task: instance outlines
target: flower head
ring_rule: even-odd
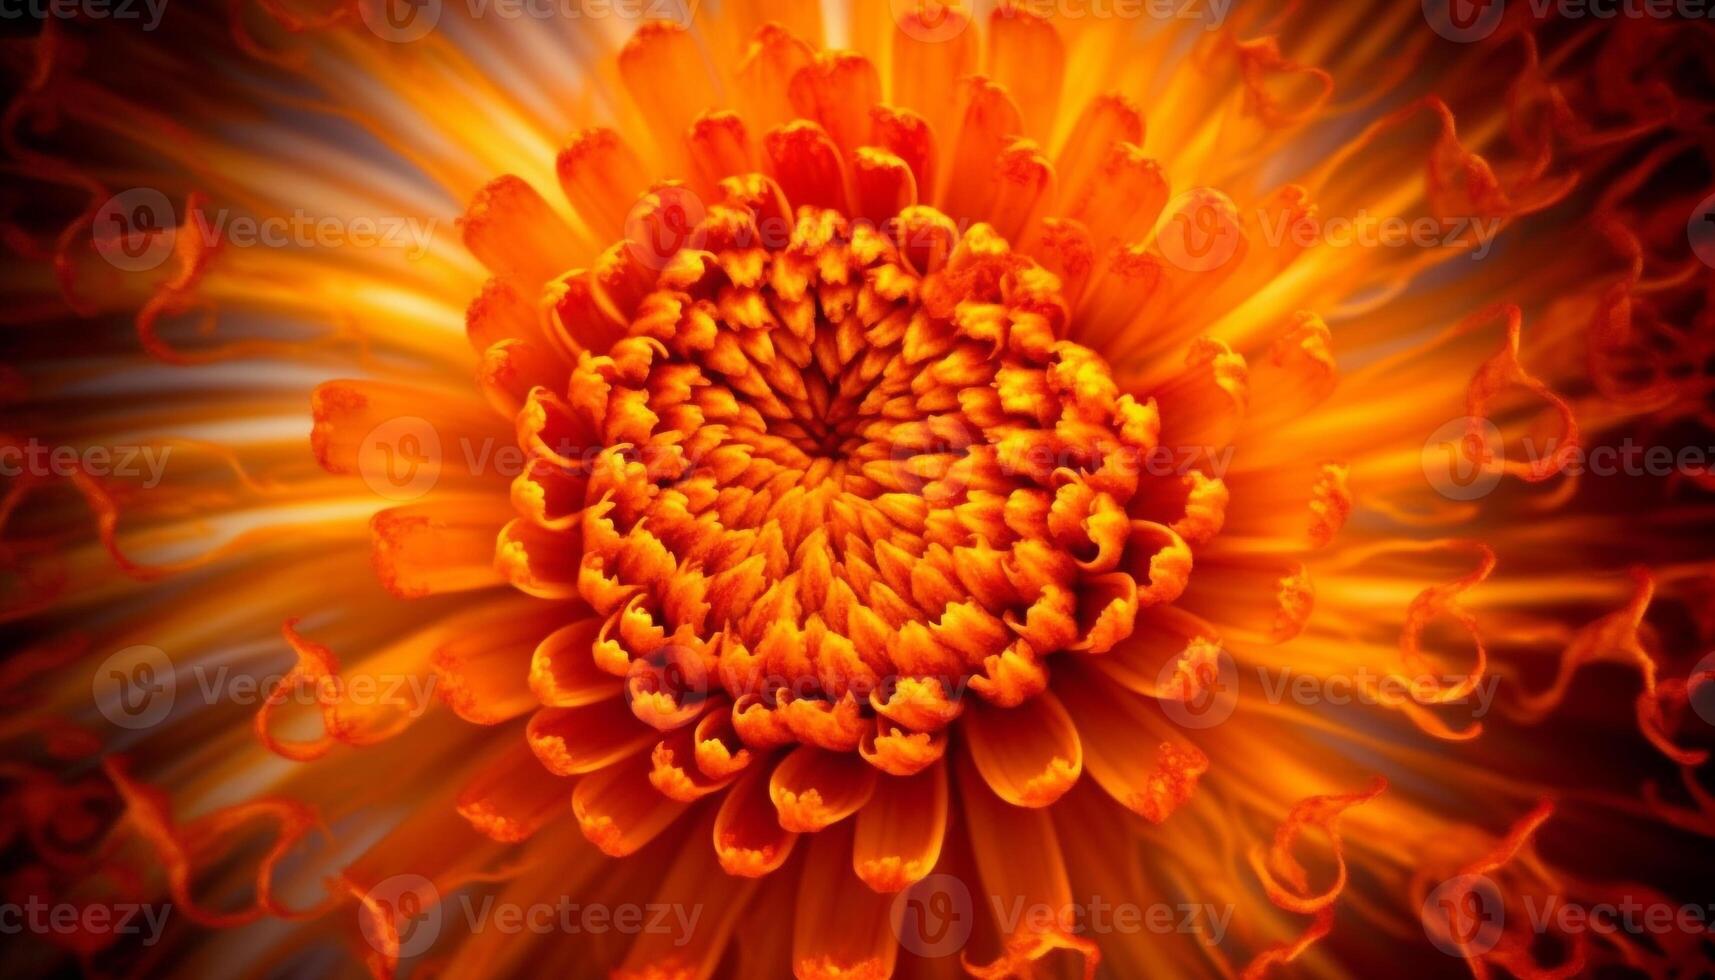
[[[1689,84],[1682,40],[1647,22],[1557,32],[1518,13],[1475,27],[1418,11],[1236,10],[1196,21],[1061,16],[1020,3],[687,10],[688,17],[596,25],[594,10],[513,25],[435,4],[433,21],[363,2],[314,16],[280,3],[235,13],[225,25],[246,61],[188,75],[213,20],[189,11],[182,34],[162,39],[161,94],[136,109],[108,77],[107,35],[52,28],[4,132],[15,170],[94,199],[51,242],[38,216],[7,226],[22,262],[8,286],[28,323],[125,318],[161,369],[139,370],[130,336],[101,334],[84,366],[51,337],[19,345],[24,420],[8,447],[37,440],[175,448],[174,463],[143,488],[78,452],[65,470],[18,475],[0,502],[0,544],[18,584],[0,613],[41,635],[0,678],[28,707],[8,734],[28,746],[6,801],[27,843],[13,889],[63,904],[92,894],[171,904],[185,957],[239,955],[248,971],[306,968],[303,937],[355,939],[379,976],[443,965],[451,973],[610,970],[624,976],[888,976],[958,966],[980,977],[1062,970],[1262,974],[1292,961],[1359,975],[1394,956],[1376,936],[1421,937],[1484,976],[1692,956],[1693,944],[1558,934],[1552,959],[1521,905],[1667,899],[1536,854],[1532,839],[1583,776],[1534,767],[1577,692],[1583,669],[1603,660],[1630,670],[1633,759],[1684,780],[1584,818],[1611,827],[1620,813],[1709,834],[1697,720],[1708,682],[1707,556],[1684,542],[1709,523],[1708,473],[1681,461],[1631,488],[1683,502],[1655,513],[1599,482],[1595,449],[1707,425],[1709,275],[1693,208],[1644,188],[1707,162],[1707,111]],[[60,943],[94,966],[126,944],[88,929]],[[519,910],[529,935],[474,915],[471,895]],[[1667,247],[1658,226],[1692,208],[1691,258]],[[410,256],[387,251],[388,230],[439,228]],[[29,120],[64,121],[64,139],[38,147]],[[115,174],[148,174],[149,194],[115,194]],[[220,929],[267,937],[235,955]]]

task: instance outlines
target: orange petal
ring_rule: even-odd
[[[466,316],[467,336],[474,350],[482,351],[501,341],[511,339],[546,340],[540,329],[535,305],[503,278],[495,277],[487,281],[479,294],[467,307]]]
[[[933,194],[936,171],[936,153],[935,140],[926,120],[910,110],[883,105],[875,107],[871,112],[872,142],[902,160],[910,169],[915,180],[918,202],[925,203]]]
[[[1053,203],[1054,171],[1036,143],[1018,139],[1007,146],[996,161],[996,192],[989,210],[989,221],[1001,237],[1015,245],[1021,244],[1034,229]]]
[[[710,778],[694,763],[698,740],[695,727],[685,727],[671,733],[654,747],[650,757],[651,767],[649,777],[656,790],[670,799],[686,802],[691,802],[725,788],[731,782],[732,776],[715,779]]]
[[[870,110],[880,101],[880,83],[874,66],[867,57],[852,51],[823,51],[816,54],[813,61],[796,72],[789,83],[788,94],[794,111],[803,118],[819,123],[838,147],[848,155],[866,142],[870,132]]]
[[[891,976],[900,946],[892,922],[892,900],[865,887],[851,872],[852,832],[844,826],[819,833],[810,843],[803,872],[815,887],[801,889],[796,909],[792,955],[794,975],[805,980],[841,980],[858,977],[884,977]]]
[[[794,33],[778,24],[770,22],[763,25],[749,43],[737,72],[737,82],[744,117],[756,126],[766,129],[780,125],[793,118],[795,113],[788,95],[790,84],[797,73],[812,62],[815,51]]]
[[[1145,240],[1168,201],[1168,183],[1160,165],[1134,144],[1120,143],[1112,146],[1089,183],[1068,199],[1072,204],[1069,216],[1086,224],[1098,251]]]
[[[856,153],[852,162],[857,214],[878,226],[897,215],[904,209],[918,203],[915,177],[905,162],[888,151],[873,147],[862,147]]]
[[[970,758],[962,758],[957,767],[966,829],[983,889],[988,896],[1001,896],[1007,907],[1059,910],[1072,908],[1070,885],[1056,832],[1046,810],[1015,807],[985,791],[985,782]],[[984,967],[965,966],[981,975],[996,977],[1033,974],[1032,964],[1056,948],[1076,949],[1084,958],[1085,974],[1093,976],[1099,953],[1092,942],[1069,935],[1058,922],[1043,922],[1039,916],[1022,916],[1013,934],[1003,937],[1004,947],[1000,960]]]
[[[1083,751],[1077,728],[1059,699],[1046,690],[1015,708],[993,708],[978,698],[966,714],[963,730],[967,737],[971,759],[994,795],[1018,807],[1040,807],[1049,805],[1073,786],[1082,771]]]
[[[694,122],[687,137],[691,155],[705,192],[712,195],[721,180],[756,170],[755,161],[744,119],[736,113],[728,111],[705,112]]]
[[[671,928],[643,929],[631,946],[621,966],[613,972],[614,980],[658,980],[669,977],[708,977],[716,975],[718,963],[729,948],[735,925],[750,911],[757,882],[724,874],[707,848],[682,846],[653,896],[652,907],[673,910],[687,910],[687,918],[673,920]],[[709,821],[701,820],[696,835],[708,832]],[[689,910],[699,913],[694,919],[689,918]]]
[[[471,475],[463,448],[481,446],[504,438],[504,428],[497,425],[492,410],[474,400],[428,388],[365,380],[335,380],[319,385],[312,394],[311,448],[321,466],[333,474],[359,474],[376,490],[397,501],[424,494],[448,477]]]
[[[623,683],[598,667],[591,648],[603,621],[591,616],[569,624],[542,638],[532,653],[528,674],[529,687],[542,705],[553,707],[577,707],[621,696]]]
[[[616,699],[573,708],[542,708],[532,716],[526,730],[526,737],[533,751],[549,771],[561,775],[577,775],[596,771],[647,748],[658,734],[635,721],[623,700]]]
[[[669,827],[686,810],[686,804],[666,798],[657,792],[650,778],[651,765],[646,756],[610,765],[579,780],[572,796],[573,812],[584,835],[604,853],[613,857],[624,857],[633,853]]]
[[[560,152],[556,162],[557,173],[567,200],[599,241],[610,241],[620,237],[629,208],[646,187],[646,171],[642,163],[618,133],[606,127],[594,127],[576,134],[568,147]]]
[[[517,589],[538,598],[555,599],[575,598],[578,594],[577,579],[581,549],[581,531],[575,527],[562,531],[552,531],[522,519],[514,519],[502,529],[495,543],[493,562],[496,570]]]
[[[714,823],[713,834],[714,849],[721,867],[727,874],[753,878],[767,875],[782,866],[801,835],[785,830],[781,825],[769,796],[769,782],[766,767],[753,767],[740,778],[724,797]]]
[[[770,778],[769,792],[783,828],[797,833],[813,833],[840,821],[863,808],[876,788],[877,771],[850,752],[833,752],[807,745],[791,752],[776,766]]]
[[[998,187],[995,162],[1023,129],[1018,110],[1004,89],[981,77],[967,79],[963,87],[963,115],[953,147],[950,174],[956,176],[939,196],[945,200],[944,211],[953,218],[976,222],[987,218]]]
[[[837,149],[825,131],[815,123],[799,120],[769,131],[764,138],[764,146],[774,175],[794,210],[804,206],[825,207],[843,212],[847,211],[845,180]]]
[[[475,724],[495,724],[521,715],[538,704],[530,683],[532,652],[540,641],[546,617],[534,615],[519,616],[515,607],[501,606],[497,613],[464,618],[468,628],[453,635],[436,649],[432,658],[438,694],[460,718]]]
[[[697,43],[685,28],[667,21],[650,21],[639,27],[619,53],[619,71],[623,82],[660,148],[666,152],[676,151],[681,145],[682,137],[703,107],[702,99],[717,86]]]
[[[858,747],[859,754],[871,765],[885,773],[895,776],[911,776],[943,758],[947,745],[946,732],[930,732],[912,731],[901,727],[884,717],[877,717],[874,732],[865,735]]]
[[[911,107],[929,121],[931,130],[946,140],[952,131],[958,105],[958,82],[975,69],[977,62],[977,31],[972,28],[969,14],[955,6],[938,3],[922,3],[907,11],[895,10],[896,27],[893,33],[890,95],[893,102]]]
[[[997,7],[990,16],[988,40],[988,70],[1018,105],[1026,133],[1039,141],[1046,141],[1053,136],[1053,125],[1058,112],[1065,61],[1064,44],[1056,27],[1046,19],[1028,10],[1008,5]]]
[[[898,892],[928,874],[938,863],[946,830],[949,796],[946,766],[939,762],[914,777],[881,779],[871,800],[858,814],[852,856],[852,866],[859,878],[877,892]]]
[[[1169,736],[1156,705],[1113,686],[1103,675],[1081,674],[1056,687],[1064,693],[1068,709],[1076,716],[1087,768],[1095,782],[1117,802],[1154,823],[1160,823],[1190,798],[1199,776],[1208,769],[1208,759],[1201,751],[1179,739],[1161,740]]]
[[[505,582],[493,569],[492,557],[497,526],[492,511],[475,501],[453,503],[449,501],[414,504],[380,511],[371,519],[373,565],[383,586],[399,598],[414,598],[491,587]]]
[[[544,771],[523,741],[508,740],[504,749],[489,760],[461,792],[456,805],[458,812],[479,832],[502,843],[516,843],[527,839],[563,809],[571,790],[571,782]]]
[[[579,253],[578,243],[571,230],[535,189],[519,177],[507,175],[495,179],[478,191],[459,222],[465,244],[484,266],[496,275],[512,279],[521,289],[532,290],[573,266]]]

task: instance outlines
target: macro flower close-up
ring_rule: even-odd
[[[425,0],[1,0],[0,625],[0,952],[7,976],[738,977],[1699,977],[1715,963],[1715,276],[1715,4],[1691,0]]]

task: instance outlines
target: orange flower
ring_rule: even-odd
[[[1539,909],[1673,906],[1682,882],[1533,851],[1533,836],[1565,806],[1603,847],[1643,863],[1654,851],[1621,818],[1690,836],[1715,834],[1715,803],[1699,779],[1715,714],[1711,640],[1707,437],[1715,241],[1693,181],[1712,144],[1693,32],[1644,17],[1584,26],[1426,4],[1309,11],[1292,4],[1000,5],[979,17],[939,3],[489,6],[361,1],[316,11],[272,0],[221,19],[174,8],[133,60],[113,55],[127,24],[47,24],[4,121],[10,169],[39,189],[6,226],[12,329],[0,543],[10,587],[0,617],[32,636],[4,666],[9,891],[35,931],[96,973],[142,951],[154,967],[319,971],[327,937],[378,975],[554,970],[645,977],[1265,973],[1290,962],[1335,975],[1394,970],[1402,947],[1524,977],[1624,963],[1658,973],[1707,953],[1690,932],[1596,931]],[[1604,730],[1614,758],[1544,762],[1617,703],[1637,731]],[[148,934],[113,925],[124,908],[174,911]],[[1607,660],[1637,679],[1594,691],[1580,676]]]

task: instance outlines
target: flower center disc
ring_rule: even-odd
[[[799,742],[863,754],[885,770],[912,771],[912,760],[874,757],[874,738],[938,731],[959,714],[967,689],[994,704],[1016,705],[1046,686],[1045,658],[1060,650],[1101,652],[1130,632],[1151,557],[1164,552],[1161,526],[1132,521],[1126,506],[1139,491],[1139,460],[1154,448],[1160,423],[1154,406],[1119,394],[1105,363],[1090,350],[1064,340],[1067,313],[1056,279],[980,225],[960,236],[946,216],[916,207],[881,228],[809,207],[791,221],[771,182],[754,178],[725,185],[727,199],[709,208],[688,247],[673,254],[630,320],[628,334],[605,355],[583,355],[570,384],[572,406],[603,446],[588,467],[578,592],[607,621],[596,647],[598,663],[631,679],[634,713],[662,728],[674,727],[703,712],[707,697],[730,697],[737,737],[752,748]]]

